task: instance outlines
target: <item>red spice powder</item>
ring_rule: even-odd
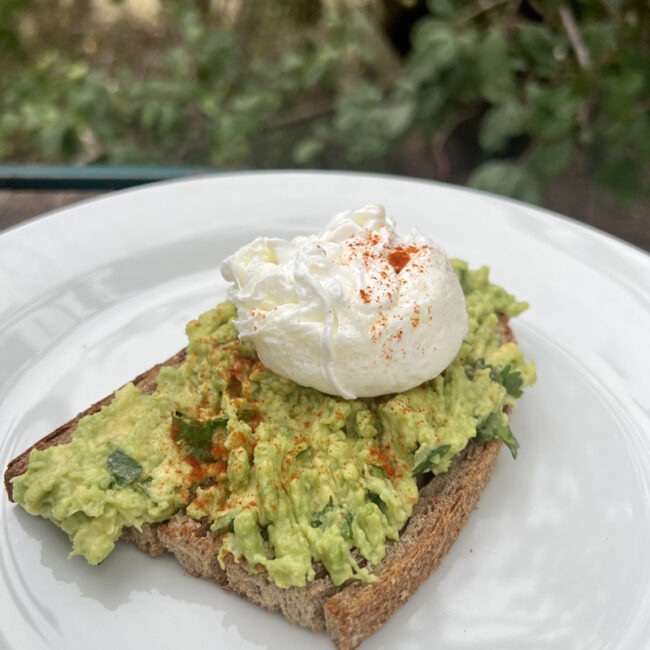
[[[394,250],[388,254],[388,260],[391,265],[397,274],[407,265],[410,260],[410,254],[405,250],[399,248]]]
[[[185,460],[191,467],[191,471],[189,476],[191,483],[199,483],[207,478],[216,478],[223,477],[227,471],[227,466],[225,462],[220,461],[207,463],[196,458],[188,454],[185,456]]]
[[[193,501],[194,504],[206,512],[213,504],[213,497],[208,493],[200,497],[195,497]],[[219,498],[215,504],[217,509],[222,508],[225,504],[225,498]]]
[[[256,429],[262,421],[262,418],[259,413],[255,412],[248,415],[247,422],[253,432],[255,432]]]
[[[389,253],[387,257],[390,264],[398,275],[404,267],[408,264],[411,259],[411,255],[415,254],[423,250],[413,245],[407,246],[399,245]]]
[[[386,475],[390,479],[395,479],[397,475],[395,464],[396,460],[392,454],[384,452],[380,449],[372,448],[369,453],[369,459],[376,465],[382,467]]]
[[[414,329],[417,328],[420,322],[420,316],[419,318],[420,310],[418,304],[414,305],[413,314],[411,318],[411,324]]]

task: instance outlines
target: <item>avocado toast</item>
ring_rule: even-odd
[[[135,542],[141,550],[154,555],[170,550],[191,574],[214,579],[222,586],[272,610],[280,610],[293,623],[319,630],[325,627],[340,648],[353,648],[386,621],[438,564],[464,525],[491,473],[501,442],[488,439],[495,436],[494,427],[491,434],[484,428],[478,431],[484,442],[472,440],[452,458],[442,459],[449,449],[428,450],[425,464],[413,458],[408,476],[419,466],[423,471],[417,480],[419,496],[397,541],[386,540],[383,558],[372,562],[371,573],[362,579],[365,561],[351,544],[350,549],[357,570],[348,575],[337,573],[340,565],[327,564],[327,558],[313,564],[313,575],[301,586],[270,578],[268,572],[251,563],[245,551],[232,546],[228,553],[224,553],[224,539],[232,541],[231,521],[220,529],[220,521],[199,516],[189,517],[183,508],[177,508],[175,514],[158,522],[141,522],[122,531],[122,539]],[[493,389],[515,395],[521,386],[507,366],[498,370],[476,357],[463,371],[472,380],[475,374],[493,381]],[[82,417],[97,412],[113,400],[111,395],[34,446],[39,450],[68,442]],[[160,367],[179,368],[186,358],[182,351],[167,362],[148,371],[134,381],[134,386],[146,395],[155,393]],[[324,519],[337,511],[327,501],[322,504],[317,518],[311,513],[311,524],[318,539],[329,531],[345,538],[344,525]],[[28,469],[29,450],[10,463],[4,479],[10,496],[16,496],[14,478],[22,476]],[[505,314],[489,319],[500,348],[514,341]],[[471,279],[464,266],[457,269],[471,293]],[[513,442],[501,428],[501,433],[513,450]],[[129,480],[119,470],[114,476],[124,481]],[[211,487],[201,479],[197,488],[204,489]],[[136,491],[133,479],[124,489]],[[438,474],[427,482],[428,469]],[[449,469],[434,466],[444,460]],[[300,580],[291,574],[287,580],[295,582]],[[526,384],[534,379],[530,369]],[[113,451],[108,462],[117,462]],[[374,513],[379,506],[375,504],[368,508]],[[510,407],[512,400],[500,407]],[[354,511],[352,521],[358,518]]]

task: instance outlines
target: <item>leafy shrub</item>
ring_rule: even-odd
[[[0,83],[0,159],[15,161],[132,164],[206,164],[221,167],[305,166],[391,169],[392,161],[404,155],[408,138],[418,138],[430,147],[441,177],[449,175],[448,139],[463,128],[474,133],[478,154],[470,185],[538,203],[545,184],[568,166],[577,154],[589,162],[589,172],[627,199],[647,191],[650,160],[649,78],[647,29],[650,19],[646,4],[623,0],[558,2],[428,0],[429,13],[413,25],[410,52],[402,59],[389,49],[378,21],[380,4],[342,3],[335,11],[330,3],[305,2],[308,18],[296,26],[273,2],[265,37],[253,43],[250,32],[219,26],[219,20],[186,3],[167,7],[161,19],[167,32],[155,51],[125,58],[115,57],[110,65],[79,51],[49,47],[38,39],[20,38],[19,22],[31,11],[26,0],[0,2],[0,46],[8,53]]]

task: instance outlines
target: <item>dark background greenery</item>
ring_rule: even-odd
[[[650,172],[650,11],[646,1],[610,0],[468,0],[298,0],[161,2],[158,10],[145,17],[129,12],[129,3],[83,0],[0,0],[0,161],[25,163],[209,165],[227,169],[309,167],[383,171],[449,180],[539,203],[553,180],[567,173],[608,186],[622,202],[648,197]]]

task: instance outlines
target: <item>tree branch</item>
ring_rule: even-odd
[[[574,16],[570,9],[567,5],[562,5],[559,9],[561,20],[577,59],[579,66],[583,69],[587,70],[591,68],[591,60],[589,52],[578,29]]]

